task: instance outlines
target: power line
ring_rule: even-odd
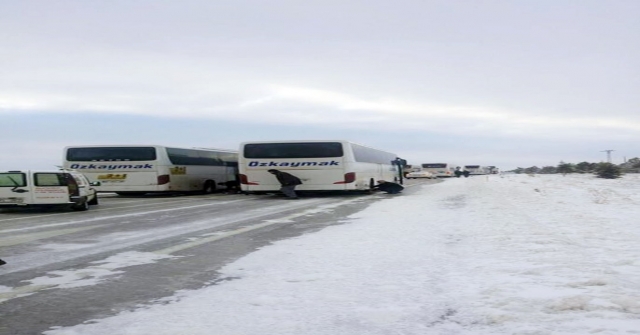
[[[608,149],[610,150],[604,150],[600,152],[606,152],[607,154],[607,162],[610,163],[611,163],[611,152],[616,151],[614,150]]]

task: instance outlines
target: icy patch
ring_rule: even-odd
[[[46,286],[50,288],[69,288],[96,285],[112,276],[124,273],[124,271],[113,271],[117,269],[133,266],[154,263],[160,259],[171,258],[175,258],[177,256],[163,255],[152,253],[131,251],[112,256],[100,261],[93,262],[90,264],[100,264],[82,269],[77,269],[61,271],[53,271],[49,272],[44,276],[25,281],[36,286]]]
[[[40,246],[38,248],[56,251],[65,251],[81,249],[85,248],[92,244],[83,244],[75,243],[71,244],[48,244]]]

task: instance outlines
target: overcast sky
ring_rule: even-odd
[[[0,135],[0,169],[50,168],[61,163],[63,146],[81,144],[155,144],[235,149],[242,140],[346,139],[393,152],[414,164],[446,161],[458,164],[496,165],[505,170],[517,167],[556,165],[560,162],[606,161],[604,150],[612,149],[613,163],[640,156],[637,143],[640,138],[640,1],[573,0],[509,1],[416,0],[412,1],[293,0],[255,1],[232,0],[128,1],[23,1],[0,0],[0,113],[4,127]]]

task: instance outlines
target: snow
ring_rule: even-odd
[[[590,175],[506,175],[452,179],[433,185],[423,186],[413,194],[391,196],[348,218],[344,224],[270,245],[226,266],[221,272],[224,279],[199,290],[178,292],[175,296],[112,317],[45,332],[50,335],[99,334],[188,334],[192,335],[271,334],[285,335],[426,334],[640,334],[640,226],[637,219],[640,200],[640,176],[629,175],[617,180],[598,179]]]
[[[170,258],[178,258],[175,256],[163,255],[147,252],[128,251],[109,257],[102,261],[92,262],[97,265],[77,270],[53,271],[48,272],[46,276],[35,278],[28,281],[33,285],[63,288],[67,288],[96,285],[107,278],[113,278],[113,276],[126,272],[122,270],[114,271],[117,269],[125,268],[130,266],[148,264],[153,263],[161,259]]]

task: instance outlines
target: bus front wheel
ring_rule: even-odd
[[[203,193],[205,194],[209,194],[214,193],[216,189],[216,185],[214,181],[206,181],[203,187]]]

